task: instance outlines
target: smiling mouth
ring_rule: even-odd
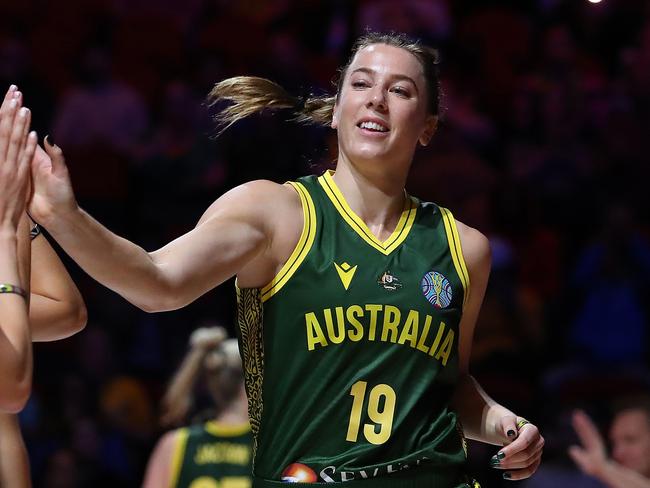
[[[362,129],[368,130],[374,132],[388,132],[389,130],[388,128],[376,122],[365,121],[360,123],[357,126]]]

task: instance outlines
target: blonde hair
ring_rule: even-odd
[[[266,78],[247,76],[239,76],[224,80],[216,84],[210,92],[208,98],[211,106],[222,100],[232,104],[220,111],[215,117],[215,121],[219,129],[219,134],[236,122],[250,115],[267,110],[289,109],[293,112],[295,121],[300,123],[321,125],[328,126],[331,122],[336,97],[316,96],[303,98],[291,95],[280,85]]]
[[[216,407],[216,411],[220,412],[227,408],[235,399],[242,388],[244,377],[242,364],[237,341],[236,339],[227,339],[219,346],[206,355],[203,362],[203,367],[206,377],[207,385]]]
[[[293,112],[293,120],[300,123],[330,126],[337,96],[321,96],[299,97],[291,95],[283,87],[272,81],[264,78],[248,76],[238,76],[218,82],[209,93],[207,99],[210,107],[222,101],[230,102],[230,105],[220,110],[214,118],[220,134],[236,122],[250,115],[268,110],[273,111],[287,109]],[[384,44],[406,50],[418,59],[423,69],[427,87],[427,107],[430,114],[438,116],[440,101],[440,87],[438,69],[438,51],[409,38],[403,34],[392,33],[388,34],[369,32],[356,41],[347,62],[339,71],[338,79],[335,83],[339,94],[348,68],[358,51],[373,44]]]

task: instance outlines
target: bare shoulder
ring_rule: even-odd
[[[159,440],[156,446],[156,450],[162,455],[171,457],[172,454],[182,433],[183,429],[176,429],[166,432]]]
[[[491,250],[488,238],[478,230],[467,225],[459,221],[456,221],[458,231],[460,239],[463,254],[466,264],[470,270],[486,266],[489,268],[491,261]]]
[[[298,195],[290,186],[276,183],[268,180],[255,180],[238,186],[230,190],[216,200],[206,211],[202,217],[200,223],[213,217],[225,213],[248,214],[253,218],[257,217],[267,222],[270,216],[272,221],[283,213],[281,212],[293,208],[300,208],[300,201]]]

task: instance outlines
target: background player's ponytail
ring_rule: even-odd
[[[281,86],[274,82],[264,78],[248,76],[239,76],[223,80],[215,85],[208,95],[208,102],[213,105],[221,101],[232,103],[223,109],[214,117],[220,133],[236,122],[250,115],[268,110],[273,110],[287,109],[293,112],[295,121],[302,123],[329,126],[332,119],[335,97],[297,97],[290,94]]]
[[[162,403],[161,422],[162,426],[174,426],[186,423],[188,415],[194,404],[195,388],[200,378],[204,379],[204,384],[207,388],[214,404],[214,414],[218,415],[231,405],[238,396],[242,388],[243,382],[243,372],[236,339],[226,339],[227,335],[223,327],[210,327],[195,329],[190,338],[190,348],[177,371],[174,375],[163,397]]]

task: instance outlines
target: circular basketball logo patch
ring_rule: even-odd
[[[445,276],[435,271],[432,271],[425,274],[421,282],[421,288],[426,299],[436,308],[446,308],[451,302],[453,294],[451,285]]]

